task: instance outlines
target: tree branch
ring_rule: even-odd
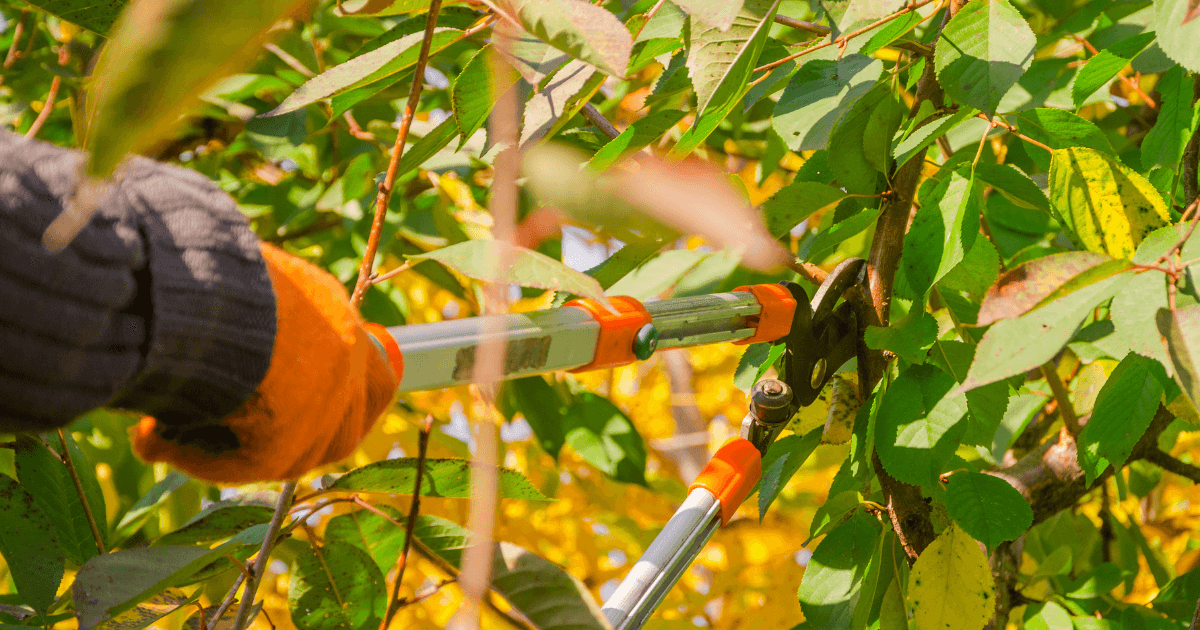
[[[297,483],[294,479],[284,483],[280,496],[253,567],[249,575],[245,580],[245,587],[231,630],[242,630],[250,622],[247,618],[249,612],[253,605],[261,578],[265,571],[268,560],[285,516],[289,513]]]
[[[1183,159],[1184,204],[1191,204],[1200,194],[1200,151],[1200,127],[1193,134],[1186,146]],[[1194,77],[1193,102],[1200,102],[1200,73]]]
[[[385,630],[389,627],[394,616],[401,606],[399,594],[413,540],[413,535],[419,512],[421,491],[428,444],[432,427],[433,416],[427,415],[419,432],[418,443],[418,454],[413,494],[405,528],[405,537],[401,554],[397,560],[396,567],[396,576],[389,603],[386,609],[385,617],[380,626],[380,630]]]
[[[1171,473],[1184,477],[1190,480],[1194,483],[1200,483],[1200,467],[1195,466],[1182,461],[1156,448],[1147,451],[1144,459]]]

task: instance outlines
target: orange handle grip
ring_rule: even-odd
[[[610,312],[603,304],[591,299],[578,299],[567,302],[565,306],[579,308],[588,312],[601,326],[593,360],[589,364],[570,370],[572,372],[582,372],[601,368],[627,365],[638,360],[634,354],[634,343],[639,329],[652,322],[652,316],[638,300],[627,296],[616,296],[608,298],[618,313]]]
[[[365,323],[364,328],[375,340],[379,342],[386,352],[389,364],[394,371],[397,383],[401,381],[403,376],[404,366],[403,355],[395,339],[387,332],[386,328],[381,325],[374,323]]]
[[[696,488],[704,488],[713,494],[721,503],[721,511],[722,525],[727,524],[761,477],[761,455],[756,447],[749,441],[740,437],[733,437],[726,441],[716,452],[689,488],[689,493]]]
[[[744,345],[753,343],[775,341],[787,335],[790,330],[796,307],[796,302],[793,296],[784,286],[777,284],[760,284],[734,288],[735,292],[749,292],[758,300],[761,309],[759,315],[750,319],[757,331],[750,337],[736,341],[734,345]]]

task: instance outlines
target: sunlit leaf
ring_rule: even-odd
[[[1175,377],[1183,390],[1193,402],[1200,399],[1200,342],[1200,304],[1177,308],[1174,312],[1167,309],[1160,309],[1156,315],[1157,328],[1165,341]]]
[[[589,166],[596,171],[602,171],[618,161],[639,151],[662,136],[673,127],[685,116],[685,112],[677,110],[665,110],[656,112],[634,122],[601,149],[595,153],[589,162]]]
[[[1072,86],[1072,96],[1075,106],[1079,107],[1092,95],[1111,80],[1148,46],[1155,40],[1155,32],[1144,32],[1120,41],[1101,51],[1090,59],[1077,73]]]
[[[512,87],[516,74],[501,73],[498,77],[492,72],[487,56],[494,53],[489,45],[478,51],[464,66],[455,79],[451,89],[451,97],[453,104],[453,113],[464,142],[480,129],[490,113],[497,97]]]
[[[159,545],[191,545],[208,543],[230,537],[253,525],[269,523],[274,510],[264,505],[233,504],[226,502],[218,502],[198,513],[184,525],[178,529],[163,536],[155,542]]]
[[[948,116],[933,118],[921,126],[913,128],[910,133],[898,133],[892,140],[892,150],[896,164],[904,164],[915,157],[924,156],[928,148],[942,136],[958,126],[978,112],[973,108],[967,107],[961,107],[958,111]]]
[[[198,600],[203,591],[197,590],[190,596],[185,592],[177,588],[170,588],[149,598],[117,616],[96,626],[97,630],[140,630],[171,613]]]
[[[518,412],[523,415],[544,450],[556,459],[565,441],[566,421],[564,417],[566,410],[559,396],[542,376],[532,376],[503,382],[498,399],[511,401],[511,412],[514,416]]]
[[[1123,468],[1135,445],[1148,427],[1158,409],[1163,392],[1163,383],[1168,378],[1158,362],[1130,352],[1116,367],[1097,395],[1090,419],[1077,439],[1079,459],[1089,484],[1110,463],[1117,469]]]
[[[967,426],[961,441],[965,445],[991,446],[997,431],[1003,420],[1010,405],[1009,388],[1006,382],[1000,381],[966,391],[966,399],[968,411]],[[929,360],[952,376],[956,382],[961,383],[965,380],[977,348],[974,344],[958,341],[937,340],[929,351]]]
[[[1112,260],[1107,255],[1088,252],[1067,252],[1052,255],[1030,261],[1007,272],[987,291],[979,310],[977,326],[985,326],[1000,320],[1019,317],[1043,303],[1047,298],[1084,273]],[[1095,276],[1094,280],[1103,279]]]
[[[375,462],[353,470],[338,478],[329,488],[335,490],[397,494],[412,494],[416,478],[417,458],[399,458]],[[428,458],[424,463],[425,468],[421,489],[421,496],[460,498],[470,497],[470,472],[471,464],[469,460]],[[498,472],[499,482],[498,495],[502,498],[525,499],[539,501],[548,500],[519,472],[499,467]]]
[[[170,471],[164,479],[153,486],[124,514],[116,527],[116,537],[121,538],[131,535],[153,516],[156,511],[170,495],[188,482],[189,478],[182,473],[175,471]]]
[[[604,77],[590,65],[578,60],[571,60],[556,72],[550,80],[532,96],[525,106],[521,129],[520,146],[525,148],[552,133],[563,125],[584,105],[589,97],[600,84]]]
[[[815,182],[796,180],[782,188],[763,203],[762,209],[768,232],[777,238],[786,235],[794,227],[815,213],[830,208],[846,197],[846,193],[835,187]]]
[[[346,0],[338,4],[340,11],[346,15],[362,16],[377,15],[394,15],[407,13],[428,8],[431,0]]]
[[[1155,88],[1160,100],[1159,112],[1154,125],[1141,141],[1141,168],[1148,170],[1156,165],[1175,169],[1183,156],[1184,150],[1195,129],[1193,94],[1194,79],[1178,65],[1162,74]]]
[[[995,587],[986,555],[978,543],[953,522],[918,557],[910,574],[907,597],[917,626],[921,628],[938,628],[946,630],[981,630],[994,613]]]
[[[820,543],[810,559],[799,588],[798,596],[805,619],[815,627],[831,630],[849,630],[856,607],[859,603],[864,574],[862,570],[875,552],[882,528],[877,519],[860,509],[849,520],[833,529]]]
[[[994,114],[1000,101],[1032,63],[1036,37],[1023,17],[1007,0],[985,0],[966,5],[946,24],[936,45],[934,59],[939,81],[948,94],[957,100],[990,114]]]
[[[414,263],[425,260],[434,260],[472,279],[488,282],[495,282],[567,292],[605,302],[603,290],[596,280],[538,252],[492,240],[468,241],[423,254],[408,256],[409,260]],[[503,255],[508,265],[503,268],[497,266]]]
[[[1024,111],[1016,114],[1016,124],[1019,131],[1035,140],[1047,145],[1053,150],[1075,147],[1085,147],[1114,156],[1115,152],[1107,138],[1094,122],[1085,119],[1071,112],[1052,108],[1041,108]]]
[[[289,576],[288,602],[293,624],[300,630],[361,630],[378,627],[387,605],[387,595],[384,575],[366,552],[348,543],[329,540],[326,544],[307,546],[296,558]]]
[[[899,104],[892,95],[888,84],[876,86],[853,104],[849,111],[842,116],[830,134],[830,145],[837,148],[829,153],[829,163],[839,185],[848,192],[856,194],[875,194],[878,189],[881,174],[866,156],[866,143],[868,125],[878,110],[892,111],[890,129],[881,129],[877,131],[883,137],[873,139],[875,153],[873,157],[875,163],[884,164],[889,160],[891,151],[889,139],[899,125],[900,117]]]
[[[926,352],[936,339],[938,330],[936,320],[924,310],[914,309],[907,316],[893,321],[889,327],[869,326],[865,333],[865,340],[869,348],[889,351],[911,363],[924,363]]]
[[[945,504],[950,517],[972,537],[984,543],[989,549],[994,549],[1001,542],[1014,539],[1026,531],[1032,523],[1033,513],[1028,503],[1014,487],[999,477],[973,472],[965,471],[952,474],[946,488]]]
[[[1033,209],[1037,209],[1049,212],[1050,206],[1046,195],[1024,172],[1009,164],[998,164],[983,162],[975,166],[974,171],[976,181],[992,186],[995,190],[1017,205]]]
[[[840,118],[857,100],[865,95],[880,77],[883,69],[882,62],[863,55],[853,54],[837,60],[813,60],[805,63],[789,82],[775,107],[771,123],[792,151],[822,149],[826,147],[830,133]]]
[[[354,546],[367,553],[374,560],[383,575],[391,571],[402,552],[406,531],[397,523],[406,523],[406,517],[394,508],[384,505],[375,508],[392,518],[386,518],[378,513],[366,510],[358,510],[333,517],[327,522],[324,534],[326,542],[338,541]]]
[[[645,485],[646,445],[630,419],[608,399],[589,392],[579,393],[563,415],[565,441],[588,462],[614,479],[624,482]]]
[[[744,91],[748,79],[762,50],[778,0],[747,0],[743,2],[724,2],[727,7],[741,7],[730,20],[730,26],[710,26],[692,21],[691,28],[686,31],[687,65],[698,100],[697,109],[699,117],[709,110],[728,110]],[[680,7],[689,10],[685,4]]]
[[[1170,223],[1170,217],[1162,197],[1144,177],[1104,154],[1089,148],[1076,147],[1053,151],[1050,173],[1050,200],[1060,219],[1080,244],[1090,251],[1106,253],[1116,258],[1129,258],[1145,237],[1155,230]]]
[[[615,15],[603,8],[582,0],[496,0],[493,4],[519,20],[524,29],[558,49],[615,77],[624,77],[632,47],[632,37]]]
[[[1200,39],[1200,21],[1195,20],[1195,5],[1188,0],[1156,0],[1154,4],[1155,10],[1155,27],[1158,43],[1167,56],[1192,72],[1200,72],[1200,48],[1195,45]]]
[[[1095,306],[1110,298],[1130,281],[1132,274],[1126,273],[1106,278],[1075,291],[1017,318],[1002,320],[992,325],[981,341],[968,374],[960,389],[965,391],[1021,373],[1045,363],[1063,347]]]
[[[953,454],[967,423],[962,421],[967,411],[965,396],[952,391],[955,379],[940,370],[928,365],[908,368],[884,393],[875,428],[875,447],[880,459],[890,474],[898,480],[914,485],[931,486],[943,471],[945,463]]]
[[[723,31],[731,27],[743,4],[742,0],[679,0],[676,4],[694,18],[707,25]]]
[[[964,259],[979,232],[979,209],[981,201],[981,192],[974,180],[954,172],[939,185],[936,205],[928,204],[919,208],[904,239],[904,249],[900,263],[909,285],[917,295],[923,294],[936,282]]]

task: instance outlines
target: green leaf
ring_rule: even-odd
[[[123,15],[101,53],[94,74],[97,88],[93,114],[88,122],[89,174],[97,179],[109,176],[127,153],[145,151],[169,134],[179,120],[199,104],[199,96],[221,79],[245,67],[261,54],[261,47],[271,26],[300,3],[296,0],[266,0],[258,2],[183,0],[167,0],[154,3],[135,3]]]
[[[875,447],[881,461],[889,473],[898,480],[909,484],[931,487],[944,470],[944,466],[954,452],[967,425],[962,420],[967,411],[965,396],[952,391],[955,384],[953,377],[931,366],[912,366],[902,373],[884,394],[880,407],[875,432]]]
[[[189,479],[186,475],[177,471],[170,471],[162,481],[158,482],[147,491],[124,515],[116,526],[116,534],[118,539],[123,539],[133,534],[152,517],[171,494],[187,483]]]
[[[335,490],[410,495],[414,489],[417,462],[416,458],[396,458],[372,463],[353,470],[338,478],[329,488]],[[456,498],[470,497],[470,486],[469,482],[471,461],[463,459],[431,459],[426,459],[421,489],[421,496]],[[498,496],[502,498],[548,501],[520,472],[504,468],[498,468],[499,480]]]
[[[983,543],[992,551],[999,543],[1017,538],[1032,525],[1033,513],[1028,503],[1016,489],[1004,480],[994,476],[973,472],[959,472],[952,475],[946,488],[945,503],[949,515],[967,534]]]
[[[774,238],[780,238],[789,233],[791,229],[813,214],[835,205],[846,197],[846,192],[832,186],[810,181],[802,181],[797,179],[779,190],[762,204],[762,210],[768,231]]]
[[[610,287],[607,292],[612,295],[627,295],[643,301],[657,298],[677,284],[681,279],[711,254],[702,251],[681,249],[664,251],[643,264]]]
[[[405,516],[394,508],[380,504],[377,509],[390,516],[391,520],[371,511],[359,510],[332,517],[328,522],[324,534],[324,539],[328,542],[338,542],[351,545],[365,552],[374,560],[382,575],[386,575],[393,568],[402,552],[405,536],[405,528],[396,524],[405,522]]]
[[[493,52],[489,43],[473,55],[456,77],[451,88],[451,96],[454,117],[464,143],[482,127],[493,107],[496,98],[512,87],[514,75],[502,73],[498,77],[493,75],[488,62],[488,56]]]
[[[829,163],[839,185],[849,193],[870,195],[878,192],[880,174],[865,154],[867,127],[876,111],[881,109],[896,110],[895,123],[889,133],[894,133],[899,123],[899,104],[892,95],[890,84],[878,84],[851,106],[850,111],[842,115],[830,134],[830,146],[837,148],[829,153]],[[876,162],[886,161],[890,156],[890,143],[885,146],[882,142],[875,148],[882,152],[874,155]]]
[[[348,60],[330,68],[310,79],[273,109],[261,116],[275,116],[294,111],[312,103],[352,90],[369,86],[412,67],[417,63],[424,34],[426,20],[423,15],[405,20],[382,35],[366,43]],[[440,14],[430,45],[429,55],[436,54],[461,38],[461,30],[468,27],[479,16],[473,11],[450,6]],[[348,109],[347,103],[334,108],[336,115]],[[363,95],[363,99],[385,87],[381,84],[378,89]]]
[[[1007,0],[986,0],[965,5],[945,26],[935,48],[934,60],[939,82],[952,98],[993,116],[1000,101],[1032,63],[1036,38],[1023,17]]]
[[[1050,205],[1045,193],[1024,172],[1009,164],[1000,164],[981,162],[974,167],[975,179],[980,182],[992,186],[995,191],[1000,193],[1015,204],[1027,208],[1050,212]]]
[[[979,300],[998,279],[1000,268],[1000,257],[995,248],[987,238],[976,238],[975,242],[968,251],[963,260],[944,275],[938,282],[938,286],[951,290],[964,291],[973,299]]]
[[[1200,394],[1200,305],[1193,305],[1178,308],[1173,312],[1165,308],[1158,311],[1156,315],[1156,322],[1159,333],[1165,341],[1175,379],[1193,403]]]
[[[892,140],[892,152],[895,157],[895,163],[903,165],[911,159],[918,157],[923,157],[926,151],[937,139],[953,129],[966,120],[974,116],[978,112],[974,108],[963,107],[950,116],[937,118],[913,130],[909,133],[898,133]]]
[[[827,499],[817,510],[813,518],[805,545],[817,536],[824,535],[828,530],[842,521],[843,517],[860,505],[865,493],[869,492],[869,486],[873,473],[871,460],[874,449],[873,434],[882,396],[874,394],[860,407],[855,419],[849,447],[849,455],[842,463],[831,482]]]
[[[289,577],[288,602],[292,621],[298,630],[364,630],[368,628],[378,628],[387,604],[386,584],[383,574],[369,555],[360,548],[345,542],[330,541],[323,545],[307,546],[297,555]]]
[[[1155,27],[1159,47],[1170,58],[1192,72],[1200,72],[1200,48],[1195,43],[1200,40],[1200,21],[1193,19],[1184,24],[1186,17],[1195,5],[1189,0],[1156,0],[1154,4],[1155,8]]]
[[[1082,575],[1068,586],[1065,595],[1070,598],[1077,599],[1092,599],[1105,596],[1118,586],[1123,581],[1123,573],[1120,568],[1110,562],[1105,562],[1086,574]]]
[[[966,391],[1027,371],[1048,361],[1065,345],[1094,307],[1110,298],[1130,280],[1133,274],[1124,273],[1108,277],[1035,309],[1015,319],[1007,319],[997,322],[986,332],[977,349],[974,361],[960,390]]]
[[[858,601],[853,611],[852,628],[866,628],[876,626],[882,630],[891,628],[898,629],[904,625],[887,626],[887,620],[879,619],[885,615],[884,607],[890,605],[903,607],[903,601],[898,589],[899,584],[904,583],[908,567],[904,550],[894,532],[886,528],[879,539],[877,548],[868,564]],[[895,599],[888,602],[889,596]]]
[[[493,547],[490,588],[506,599],[510,605],[541,630],[601,630],[608,627],[599,608],[587,587],[560,567],[521,547],[507,542],[498,542]],[[449,520],[421,514],[414,532],[415,541],[446,563],[450,570],[456,572],[461,568],[462,557],[470,532]]]
[[[883,66],[880,60],[857,54],[850,54],[838,60],[812,60],[803,65],[788,83],[774,109],[772,124],[779,135],[793,151],[825,149],[832,130],[844,112],[848,112],[856,101],[866,95],[882,74]]]
[[[500,399],[512,400],[514,412],[520,412],[525,418],[543,449],[557,460],[561,448],[565,442],[565,409],[558,394],[542,376],[532,376],[504,382],[501,386]]]
[[[37,505],[36,499],[23,487],[7,475],[0,474],[0,554],[4,559],[16,589],[23,602],[43,616],[54,599],[64,573],[64,556],[57,539],[57,530],[51,520]]]
[[[129,3],[128,0],[105,1],[101,2],[90,0],[33,0],[29,3],[47,12],[101,35],[107,35],[120,14]]]
[[[406,149],[397,168],[397,177],[416,169],[449,144],[460,132],[455,119],[450,116]]]
[[[923,310],[914,308],[910,313],[895,321],[889,327],[868,326],[865,333],[865,340],[869,348],[890,351],[906,361],[916,364],[925,362],[926,352],[936,339],[938,331],[937,323],[931,315]]]
[[[240,505],[222,501],[215,503],[197,514],[184,525],[176,530],[163,536],[154,542],[157,546],[181,546],[206,544],[233,536],[251,526],[269,523],[273,514],[273,508],[259,505]]]
[[[1116,153],[1105,135],[1094,123],[1068,111],[1048,108],[1039,108],[1016,113],[1016,124],[1018,131],[1048,146],[1053,150],[1075,147],[1086,147],[1112,156]]]
[[[1078,288],[1107,276],[1097,276],[1096,272],[1106,272],[1112,266],[1113,259],[1103,254],[1088,252],[1064,252],[1043,257],[1025,263],[1005,273],[988,291],[981,304],[976,325],[986,326],[1001,320],[1019,317],[1043,304],[1053,295],[1067,292],[1066,288]],[[1121,272],[1129,268],[1128,263],[1118,267]]]
[[[748,346],[740,359],[735,371],[733,383],[740,390],[748,394],[753,386],[758,381],[783,353],[785,349],[785,344],[756,343]]]
[[[880,208],[870,208],[856,212],[817,234],[804,258],[811,261],[819,261],[834,251],[835,248],[843,242],[854,237],[873,225],[880,212]]]
[[[833,529],[819,544],[808,563],[798,591],[798,597],[807,623],[823,630],[850,630],[855,610],[859,604],[865,570],[875,552],[882,528],[877,519],[861,510],[856,512],[845,522]]]
[[[651,143],[656,141],[672,128],[685,116],[685,112],[677,110],[663,110],[651,114],[636,121],[625,129],[618,137],[611,140],[601,149],[594,154],[588,164],[595,172],[603,171],[622,159],[639,151]]]
[[[889,88],[888,93],[871,112],[863,130],[862,145],[863,158],[870,167],[884,174],[889,173],[892,165],[892,152],[891,141],[898,130],[908,110],[891,92]],[[916,16],[916,11],[909,14]],[[836,164],[831,164],[837,169]]]
[[[1122,343],[1132,351],[1155,360],[1170,368],[1171,361],[1155,323],[1156,313],[1168,306],[1167,288],[1168,278],[1165,274],[1150,272],[1138,274],[1121,290],[1114,297],[1110,306],[1111,317],[1114,328]],[[1163,228],[1147,237],[1138,248],[1132,261],[1139,264],[1150,264],[1178,241],[1183,225]],[[1184,258],[1189,260],[1191,252],[1187,252],[1185,244]],[[1188,246],[1194,241],[1188,240]]]
[[[1122,70],[1133,61],[1133,59],[1155,40],[1155,32],[1144,32],[1124,39],[1101,51],[1090,59],[1076,74],[1072,87],[1072,99],[1077,108],[1083,105],[1086,100],[1115,77]]]
[[[197,602],[204,589],[198,589],[190,596],[185,592],[177,588],[169,588],[155,595],[96,627],[97,630],[139,630],[152,624],[156,621],[188,605]],[[215,614],[216,610],[215,605],[209,612]]]
[[[517,18],[526,31],[576,59],[586,62],[615,77],[624,78],[633,44],[629,32],[614,14],[605,9],[582,0],[497,0],[493,4],[499,5]]]
[[[822,428],[817,428],[803,436],[792,434],[779,439],[773,444],[762,461],[762,474],[758,491],[758,506],[761,523],[768,509],[783,488],[805,462],[820,443],[822,435]]]
[[[525,106],[521,129],[520,144],[523,148],[552,134],[563,125],[582,107],[604,78],[590,65],[578,60],[571,60],[556,72],[548,82],[532,96]]]
[[[195,575],[240,547],[260,545],[267,529],[266,525],[258,525],[242,532],[229,541],[212,549],[168,546],[131,548],[94,557],[78,571],[72,589],[75,609],[81,630],[88,630],[133,608],[139,603],[169,588],[185,584]]]
[[[1008,384],[1002,380],[965,392],[968,410],[967,427],[962,438],[962,443],[966,445],[990,446],[1008,410],[1010,401]],[[958,341],[939,341],[935,342],[930,352],[931,361],[953,377],[957,383],[962,383],[965,379],[976,351],[975,344]],[[986,242],[983,238],[976,242]]]
[[[1162,74],[1155,88],[1159,95],[1159,112],[1154,125],[1142,140],[1141,147],[1141,162],[1143,170],[1148,170],[1157,165],[1174,170],[1182,159],[1185,147],[1195,130],[1193,98],[1194,78],[1186,73],[1182,67],[1176,66]]]
[[[1169,224],[1171,220],[1162,197],[1144,177],[1101,152],[1082,147],[1053,150],[1049,179],[1051,202],[1064,226],[1068,228],[1076,241],[1090,251],[1107,253],[1115,258],[1130,258],[1145,237],[1155,230]]]
[[[981,192],[973,180],[954,172],[939,185],[935,194],[938,200],[936,204],[927,204],[919,208],[904,239],[904,248],[900,264],[915,295],[923,295],[931,286],[962,261],[978,235]]]
[[[1167,374],[1158,362],[1130,352],[1116,367],[1097,395],[1091,417],[1078,438],[1078,456],[1088,484],[1111,463],[1118,469],[1123,468],[1137,442],[1148,427],[1158,408]]]
[[[645,485],[646,446],[631,420],[607,398],[588,392],[582,392],[571,404],[566,411],[564,418],[565,441],[588,462],[617,481]]]
[[[1159,591],[1152,603],[1155,610],[1162,612],[1175,620],[1187,623],[1192,619],[1196,603],[1200,597],[1200,568],[1195,568],[1174,578]],[[1135,525],[1130,531],[1139,531],[1140,527]]]
[[[995,586],[985,553],[974,539],[952,522],[918,557],[910,573],[907,596],[917,628],[938,628],[944,630],[980,630],[995,613]]]
[[[486,282],[496,282],[566,292],[607,303],[603,289],[595,279],[572,269],[559,261],[532,250],[515,246],[508,246],[497,240],[474,240],[453,245],[424,254],[407,256],[408,260],[414,263],[425,260],[434,260],[456,271],[469,278]],[[497,263],[503,253],[508,261],[507,268],[498,268]]]
[[[403,14],[426,9],[430,6],[430,0],[348,0],[338,5],[343,14],[357,16],[382,16]]]
[[[728,30],[733,24],[743,4],[742,0],[678,0],[675,4],[689,15],[707,25],[722,31]]]
[[[55,527],[57,541],[66,558],[80,566],[99,552],[83,506],[65,463],[41,441],[29,436],[18,436],[15,451],[15,464],[20,481],[33,497],[37,506]],[[102,520],[104,512],[96,512]]]
[[[691,29],[685,29],[686,62],[697,98],[697,120],[709,111],[731,110],[743,93],[768,35],[778,0],[746,0],[729,25],[723,28],[690,22]],[[737,6],[737,1],[722,4]]]

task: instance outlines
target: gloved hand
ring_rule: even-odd
[[[293,478],[316,466],[340,460],[350,454],[390,402],[399,383],[401,365],[391,366],[385,344],[393,346],[392,357],[400,358],[394,340],[384,332],[370,337],[341,284],[325,271],[265,243],[261,246],[277,299],[278,325],[270,366],[257,391],[245,405],[223,421],[241,443],[237,449],[214,454],[201,445],[182,444],[162,438],[171,431],[149,416],[142,420],[134,433],[134,447],[146,461],[167,461],[191,475],[216,482],[233,483],[252,480]]]
[[[132,409],[151,415],[135,430],[135,448],[147,460],[172,462],[199,478],[229,483],[290,477],[348,455],[386,406],[399,379],[399,352],[385,332],[380,342],[392,345],[395,361],[367,334],[337,281],[311,265],[258,241],[231,198],[198,173],[137,158],[122,167],[92,220],[64,252],[52,255],[41,246],[41,233],[70,200],[83,155],[0,131],[0,289],[6,297],[0,301],[0,431],[45,431],[68,424],[74,417],[100,405]]]

